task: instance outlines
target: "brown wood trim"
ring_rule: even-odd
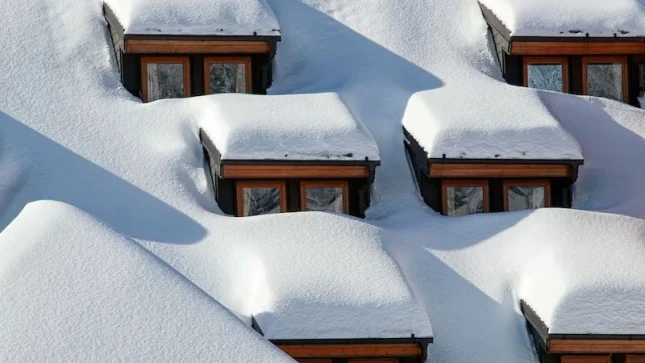
[[[549,42],[513,41],[511,48],[511,55],[592,55],[623,55],[640,54],[645,53],[645,43],[637,42],[592,42],[582,41],[574,42],[570,41],[564,42]]]
[[[551,339],[549,342],[549,353],[645,353],[645,340],[595,340]]]
[[[393,358],[380,358],[364,359],[361,358],[357,359],[352,359],[348,360],[348,363],[399,363],[400,361],[399,359]]]
[[[603,355],[581,356],[574,356],[568,355],[570,356],[562,356],[561,363],[611,363],[611,355]]]
[[[141,74],[142,96],[143,103],[148,102],[148,74],[147,65],[150,63],[173,64],[183,64],[184,88],[185,97],[190,97],[191,92],[190,91],[191,86],[190,79],[190,62],[188,57],[141,57]]]
[[[222,177],[225,178],[368,178],[370,174],[370,169],[366,166],[359,166],[353,165],[349,166],[305,165],[300,166],[298,165],[222,165]]]
[[[252,88],[252,65],[250,57],[206,57],[204,60],[204,88],[205,94],[210,94],[210,64],[245,64],[246,82],[246,93],[253,93]]]
[[[545,207],[551,207],[551,183],[547,180],[505,180],[503,183],[503,196],[504,200],[503,202],[505,211],[509,211],[508,195],[508,189],[515,186],[530,187],[543,187],[545,192]]]
[[[318,345],[313,344],[305,345],[278,345],[279,348],[293,358],[314,358],[318,357],[325,358],[358,358],[381,357],[421,357],[422,351],[420,344],[412,343],[400,343],[398,344],[390,343],[384,344],[340,344]]]
[[[628,87],[628,66],[627,57],[621,56],[602,56],[598,57],[594,56],[595,57],[583,57],[582,62],[582,70],[583,94],[588,95],[588,74],[587,66],[590,64],[621,64],[623,72],[622,77],[622,84],[623,102],[629,102]]]
[[[531,177],[535,178],[546,177],[566,177],[571,178],[573,174],[571,165],[544,164],[536,164],[532,165],[528,164],[508,164],[504,165],[500,164],[440,164],[434,163],[430,165],[429,176],[433,178],[445,177],[446,178],[474,178],[497,177]]]
[[[626,358],[626,362],[624,363],[645,363],[645,355],[627,355]]]
[[[532,64],[558,64],[562,65],[563,73],[563,89],[561,92],[565,93],[569,93],[569,63],[567,57],[551,57],[547,56],[541,57],[536,56],[534,57],[523,57],[523,75],[524,81],[523,83],[525,87],[528,87],[528,66]]]
[[[300,190],[301,210],[306,212],[307,208],[306,189],[309,188],[336,188],[340,187],[343,191],[343,211],[345,214],[349,214],[349,183],[346,181],[302,181],[300,184]]]
[[[487,213],[489,212],[489,190],[488,181],[484,180],[442,180],[441,184],[442,190],[442,214],[447,215],[448,208],[448,204],[447,187],[483,187],[484,208],[484,212]]]
[[[317,359],[313,358],[315,359],[300,359],[296,361],[299,363],[333,363],[333,360],[331,359]]]
[[[126,53],[149,54],[176,54],[180,53],[221,54],[262,54],[271,52],[271,44],[267,41],[233,41],[211,40],[140,40],[131,39],[126,41],[125,45]]]
[[[281,213],[287,212],[287,202],[286,183],[282,181],[237,181],[236,184],[236,208],[238,217],[244,217],[244,196],[243,189],[248,188],[278,188],[280,191],[280,209]]]

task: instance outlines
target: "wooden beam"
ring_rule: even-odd
[[[429,176],[435,178],[480,178],[503,177],[529,177],[533,178],[552,177],[572,177],[572,168],[568,165],[547,164],[541,165],[535,165],[519,164],[515,165],[509,164],[438,164],[434,163],[429,166]]]
[[[126,40],[125,49],[126,53],[133,54],[184,54],[188,53],[231,54],[257,54],[270,53],[271,49],[271,44],[266,41],[229,41],[207,40],[202,41],[198,40],[133,40]]]
[[[354,165],[350,166],[308,165],[222,165],[222,178],[323,178],[368,178],[370,174],[368,166],[358,166]]]
[[[562,356],[561,363],[611,363],[611,355],[594,355],[592,356]]]
[[[296,359],[303,358],[314,358],[318,357],[325,358],[351,358],[358,357],[362,358],[377,357],[381,357],[385,358],[390,357],[421,357],[422,351],[420,344],[410,343],[388,343],[384,344],[328,344],[288,345],[278,345],[279,348],[292,357]]]
[[[645,43],[639,42],[593,42],[582,40],[580,41],[556,42],[520,41],[512,42],[511,49],[511,55],[629,55],[645,53]]]
[[[645,353],[645,340],[595,340],[553,339],[549,341],[549,353],[626,353]]]

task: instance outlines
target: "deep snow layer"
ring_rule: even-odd
[[[498,113],[489,112],[481,113],[479,109],[457,115],[453,112],[442,107],[443,93],[430,90],[419,92],[411,96],[405,111],[402,122],[404,127],[426,152],[429,158],[482,159],[542,159],[583,160],[583,155],[577,142],[552,115],[545,113],[525,115],[509,110]],[[498,83],[495,92],[499,97],[511,97],[511,91],[517,96],[521,93],[533,94],[529,89],[513,89]],[[538,99],[530,97],[523,103],[524,107],[531,106],[536,109],[543,107]]]
[[[204,111],[198,121],[198,126],[205,131],[220,153],[222,159],[245,160],[261,160],[265,159],[288,160],[368,160],[376,161],[380,159],[377,145],[368,129],[360,122],[356,121],[336,93],[271,96],[229,94],[203,100],[196,106]]]
[[[213,0],[209,1],[197,0],[104,0],[113,11],[127,34],[136,34],[195,35],[236,35],[251,36],[255,34],[259,35],[280,36],[279,25],[272,11],[264,0]]]
[[[6,25],[0,35],[4,56],[0,62],[0,200],[0,229],[4,229],[31,200],[56,199],[77,207],[138,242],[249,324],[250,316],[268,316],[274,306],[279,317],[287,317],[292,305],[319,300],[330,306],[362,306],[356,302],[392,301],[392,296],[378,289],[400,286],[400,274],[391,274],[385,286],[377,280],[363,290],[342,268],[326,272],[317,280],[317,269],[336,252],[314,256],[331,243],[325,231],[345,231],[352,252],[337,264],[360,260],[365,269],[381,270],[386,256],[378,250],[383,247],[402,270],[411,290],[431,319],[435,339],[429,360],[436,363],[485,361],[508,362],[536,362],[518,306],[523,284],[534,276],[522,267],[540,264],[539,253],[545,244],[552,246],[554,256],[568,262],[574,247],[584,252],[577,264],[591,266],[600,254],[577,239],[558,238],[564,228],[582,236],[591,223],[616,223],[637,230],[643,221],[619,216],[605,219],[588,212],[554,210],[444,218],[429,210],[418,197],[402,145],[401,120],[408,101],[413,93],[429,89],[440,94],[442,113],[459,120],[467,115],[498,115],[519,121],[553,114],[579,143],[586,158],[575,191],[575,208],[645,217],[645,165],[644,112],[616,102],[522,89],[504,84],[476,1],[429,0],[273,0],[269,2],[281,23],[284,37],[278,53],[273,94],[337,92],[354,117],[368,128],[379,146],[382,165],[378,170],[367,220],[313,213],[300,213],[239,219],[222,216],[213,199],[194,122],[203,116],[202,101],[220,96],[141,103],[121,87],[99,3],[92,0],[31,1],[5,0],[0,5]],[[624,243],[615,229],[590,237],[606,240],[611,249]],[[359,247],[381,256],[375,266],[362,259]],[[38,321],[30,331],[54,340]],[[623,249],[639,256],[635,241],[627,241]],[[275,250],[292,263],[278,267]],[[56,310],[44,310],[42,322],[55,318]],[[50,253],[47,262],[73,257]],[[560,306],[562,300],[553,294],[549,304]],[[238,341],[254,344],[255,335]],[[303,303],[303,311],[313,312],[312,306]],[[330,312],[321,308],[320,319]],[[88,223],[78,218],[78,227]],[[238,352],[225,348],[223,354]]]
[[[511,32],[511,36],[542,36],[585,37],[587,33],[593,37],[620,37],[641,36],[645,35],[645,3],[641,0],[569,0],[565,1],[555,0],[480,0],[481,3],[491,10]]]
[[[21,213],[0,235],[0,319],[2,323],[0,330],[0,361],[94,361],[99,360],[122,361],[213,361],[228,362],[291,361],[286,355],[263,339],[217,302],[173,269],[135,242],[121,235],[94,218],[75,208],[59,202],[41,201],[28,204]]]

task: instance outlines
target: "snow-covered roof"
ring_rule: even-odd
[[[550,231],[537,234],[527,238],[552,239],[537,256],[526,263],[528,267],[524,274],[520,295],[546,325],[549,334],[560,334],[645,335],[645,266],[641,260],[645,250],[645,222],[639,219],[623,218],[612,215],[585,215],[585,220],[569,211],[569,216],[561,214],[559,222],[552,222],[549,226]]]
[[[49,358],[61,361],[90,361],[98,359],[120,361],[210,361],[243,362],[274,360],[288,362],[289,358],[263,339],[217,302],[172,268],[138,244],[118,233],[79,209],[60,202],[38,201],[28,205],[0,235],[0,320],[2,320],[0,361],[34,361]]]
[[[337,94],[333,93],[273,96],[230,94],[205,98],[199,107],[204,110],[197,124],[207,135],[221,155],[222,159],[241,160],[261,160],[265,159],[284,160],[321,160],[353,161],[367,159],[374,161],[380,160],[378,147],[371,134],[361,122],[355,119]]]
[[[307,232],[300,238],[289,233],[271,233],[272,225],[282,223],[282,218],[273,216],[264,217],[263,226],[257,225],[253,234],[266,236],[263,240],[248,248],[255,256],[251,272],[256,278],[254,287],[257,292],[251,311],[267,339],[351,339],[374,338],[410,338],[413,333],[418,338],[432,337],[432,331],[428,317],[410,290],[398,267],[383,248],[379,229],[356,220],[337,215],[320,213],[299,213],[290,220],[289,229]]]
[[[587,33],[592,37],[632,37],[645,35],[645,3],[641,0],[569,0],[565,1],[555,0],[478,0],[485,6],[492,11],[511,33],[512,36],[544,36],[585,37]]]
[[[449,99],[450,91],[440,92],[433,90],[418,92],[410,97],[403,119],[403,126],[427,153],[428,158],[475,159],[583,160],[581,149],[577,142],[533,95],[531,90],[491,84],[486,91],[495,95],[501,100],[512,99],[512,105],[490,103],[486,113],[482,113],[478,107],[470,107],[467,103],[460,108],[449,107],[449,103],[464,102],[464,97],[454,94],[455,99]],[[480,103],[488,96],[483,93],[468,95],[470,102]]]
[[[164,35],[193,35],[250,36],[256,34],[262,36],[280,36],[279,24],[272,10],[264,0],[104,0],[122,25],[126,34],[149,35],[155,34]]]

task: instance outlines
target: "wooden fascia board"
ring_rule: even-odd
[[[587,353],[645,353],[645,340],[613,339],[594,339],[592,335],[589,339],[557,339],[549,338],[549,345],[548,353],[554,353],[584,354]]]
[[[150,39],[125,39],[125,52],[132,54],[237,54],[270,54],[272,50],[271,42],[267,40],[194,40]]]
[[[277,346],[290,356],[297,359],[308,358],[359,358],[380,357],[378,358],[393,357],[399,358],[406,357],[422,357],[424,353],[424,349],[420,343],[370,343],[366,344],[303,344],[301,345],[281,344]]]
[[[251,164],[247,165],[223,164],[221,167],[221,174],[222,178],[229,179],[233,178],[238,179],[256,179],[279,178],[316,178],[320,179],[339,178],[370,178],[371,174],[369,166],[365,165],[280,165],[276,163],[278,165],[269,165],[265,164],[253,165]]]
[[[528,37],[523,37],[521,41],[511,38],[510,55],[595,55],[626,55],[641,54],[645,53],[645,40],[638,38],[632,40],[616,41],[587,40],[587,38],[572,40],[563,40],[555,39],[546,40],[536,37],[535,40],[525,39]]]
[[[534,178],[573,178],[574,174],[573,169],[571,165],[552,163],[554,164],[528,164],[468,163],[458,163],[454,164],[444,163],[434,163],[430,162],[428,166],[429,173],[429,177],[434,178],[500,178],[511,177]]]

